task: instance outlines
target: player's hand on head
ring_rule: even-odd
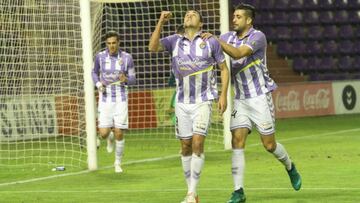
[[[172,16],[172,13],[169,11],[162,11],[161,14],[159,22],[160,20],[163,24],[164,23],[170,20]]]

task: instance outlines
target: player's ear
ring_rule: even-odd
[[[246,19],[247,24],[252,24],[252,18],[248,17],[247,16],[247,21]]]

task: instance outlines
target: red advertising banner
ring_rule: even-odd
[[[310,116],[331,115],[335,113],[334,109],[333,92],[331,83],[321,83],[311,84],[296,84],[281,86],[275,91],[273,92],[273,96],[276,113],[276,117],[280,118],[301,117]]]

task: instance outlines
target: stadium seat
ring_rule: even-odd
[[[318,12],[314,11],[306,11],[303,16],[307,16],[304,18],[303,18],[305,23],[308,24],[318,24],[319,22],[319,16]]]
[[[303,18],[303,16],[301,12],[290,12],[288,16],[289,21],[288,19],[289,24],[296,25],[302,24],[304,23]]]
[[[308,10],[320,10],[320,8],[318,4],[318,1],[316,0],[304,0],[303,4],[305,9]]]
[[[287,10],[288,6],[288,0],[276,0],[274,4],[274,8],[277,10]]]
[[[323,43],[323,54],[328,55],[334,55],[338,53],[338,44],[333,40],[329,41],[327,41]]]
[[[354,32],[355,37],[360,38],[360,26],[359,24],[356,28],[355,26],[355,34]]]
[[[296,56],[300,56],[306,54],[306,46],[304,42],[302,41],[296,41],[292,43],[292,54]]]
[[[353,47],[353,53],[359,55],[360,53],[360,40],[358,40],[354,42]]]
[[[340,57],[339,60],[338,65],[338,69],[342,71],[349,72],[353,70],[354,70],[353,65],[353,58],[352,58],[349,56],[342,56],[344,57]]]
[[[292,54],[292,47],[290,43],[285,41],[280,41],[282,42],[278,42],[277,47],[277,53],[281,56],[285,57],[286,56],[291,56]]]
[[[267,0],[265,1],[261,1],[261,4],[259,4],[259,9],[261,10],[270,11],[268,10],[273,10],[274,8],[274,0]]]
[[[292,27],[291,32],[291,38],[295,40],[300,39],[306,39],[307,37],[307,29],[305,27],[301,26],[294,26],[296,27]]]
[[[354,37],[354,35],[353,26],[349,25],[342,25],[341,27],[340,25],[339,32],[339,37],[345,39],[353,39]]]
[[[360,1],[358,0],[348,0],[348,8],[357,9],[359,9],[360,7]]]
[[[349,15],[349,22],[353,24],[360,24],[360,11],[358,10],[354,10],[356,11],[350,11],[348,15]]]
[[[333,12],[329,11],[321,11],[323,12],[319,12],[319,19],[320,23],[325,24],[333,24],[334,22],[334,17]]]
[[[322,46],[319,42],[315,41],[311,41],[306,44],[306,54],[310,56],[317,55],[321,55],[322,53]]]
[[[265,34],[268,41],[276,41],[277,39],[276,30],[272,27],[274,26],[263,26],[258,29],[260,30]]]
[[[276,34],[278,39],[281,40],[286,40],[290,39],[291,35],[291,31],[289,27],[287,26],[279,26],[281,27],[277,27],[276,30]]]
[[[307,38],[311,40],[318,40],[323,39],[323,27],[321,26],[316,25],[314,26],[309,26],[307,30],[308,32]]]
[[[344,9],[348,7],[348,1],[346,0],[333,0],[333,5],[337,8]]]
[[[320,59],[320,61],[319,65],[317,69],[320,72],[335,72],[335,71],[337,68],[337,60],[330,56],[329,57],[325,57]]]
[[[338,38],[338,30],[336,26],[334,25],[326,25],[328,26],[324,26],[323,35],[326,39],[330,39],[335,40]]]
[[[295,57],[293,60],[292,66],[294,71],[303,73],[307,73],[307,68],[306,70],[307,64],[307,59],[303,57]]]
[[[274,16],[272,12],[263,12],[259,13],[259,21],[262,23],[260,24],[268,25],[272,25],[274,21]]]
[[[356,56],[355,57],[353,61],[353,68],[356,72],[360,72],[360,56],[358,55]]]
[[[309,57],[307,60],[307,66],[306,66],[308,70],[308,72],[316,72],[316,70],[320,63],[320,61],[318,57]]]
[[[334,10],[336,9],[333,3],[333,0],[317,0],[318,2],[318,6],[323,10],[327,10],[334,9]]]
[[[333,17],[334,21],[339,24],[345,23],[349,22],[349,16],[348,11],[344,10],[340,10],[342,11],[338,11],[334,12]]]
[[[283,11],[277,11],[279,12],[274,12],[274,18],[273,16],[274,22],[273,20],[272,24],[277,25],[287,25],[288,23],[288,19],[289,17],[287,13]]]
[[[241,3],[249,4],[253,6],[257,9],[259,8],[259,4],[260,0],[234,0],[233,3],[234,7],[235,6]]]
[[[354,53],[354,51],[353,47],[354,43],[353,42],[349,40],[344,40],[346,41],[339,41],[338,46],[339,44],[339,52],[342,54],[349,55]]]
[[[288,4],[289,4],[289,8],[292,10],[302,10],[303,8],[303,2],[304,4],[303,0],[290,0]]]

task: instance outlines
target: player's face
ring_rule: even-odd
[[[245,13],[245,10],[236,10],[233,15],[233,27],[234,31],[238,32],[242,32],[244,30],[249,26],[251,26],[251,18],[247,17]]]
[[[184,18],[184,27],[186,28],[193,27],[191,28],[196,28],[200,29],[202,26],[202,22],[200,21],[200,17],[199,13],[193,10],[190,10],[189,12],[188,10]]]
[[[118,52],[119,46],[119,39],[118,41],[117,37],[109,37],[108,39],[107,37],[106,44],[106,45],[108,49],[110,54],[114,54]]]

